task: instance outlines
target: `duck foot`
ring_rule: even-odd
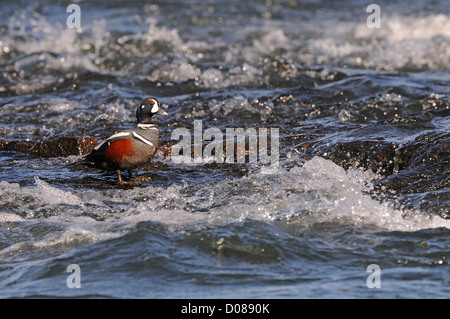
[[[144,182],[147,181],[152,180],[152,178],[148,176],[134,176],[136,177],[132,177],[128,180],[133,181],[140,181]]]
[[[152,180],[152,178],[148,176],[133,176],[131,170],[128,170],[128,175],[129,177],[127,181],[123,180],[121,177],[121,171],[119,170],[117,170],[118,179],[118,183],[121,184],[131,184],[134,182],[139,181],[143,182],[147,181]]]
[[[119,170],[117,170],[118,184],[122,185],[126,185],[133,184],[133,182],[131,181],[126,181],[122,179],[121,175],[121,171]],[[131,177],[131,174],[130,175]]]

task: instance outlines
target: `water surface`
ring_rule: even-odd
[[[448,1],[381,2],[382,18],[380,29],[368,29],[365,1],[166,1],[81,1],[81,30],[67,28],[67,4],[55,0],[2,2],[0,30],[0,139],[7,140],[39,141],[61,136],[106,138],[111,134],[134,126],[135,108],[142,99],[153,95],[170,115],[156,118],[163,141],[169,141],[174,128],[183,127],[193,131],[194,120],[202,120],[204,130],[212,126],[225,132],[226,128],[280,128],[280,166],[275,174],[261,174],[262,164],[176,164],[159,151],[152,164],[136,173],[153,179],[126,187],[118,185],[114,174],[70,166],[79,156],[39,158],[17,152],[0,152],[0,297],[213,298],[449,298],[450,161],[450,7]],[[367,288],[368,265],[377,263],[381,272],[381,288]],[[81,289],[66,286],[69,264],[77,264],[81,270]]]

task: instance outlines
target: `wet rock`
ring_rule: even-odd
[[[450,133],[445,134],[441,133],[428,133],[418,137],[413,141],[402,147],[397,152],[395,160],[394,174],[391,175],[377,182],[377,185],[385,189],[393,190],[398,194],[405,194],[434,191],[450,187]]]
[[[430,112],[425,112],[423,113],[410,115],[410,116],[401,117],[397,117],[393,119],[388,120],[380,121],[380,123],[396,125],[409,125],[407,126],[416,125],[430,125],[431,122],[433,118],[433,114]]]
[[[24,141],[26,142],[16,141],[1,141],[0,144],[0,151],[14,151],[24,153],[29,153],[29,149],[35,144],[34,142]]]
[[[394,162],[397,146],[393,143],[382,141],[367,141],[353,140],[355,141],[344,142],[340,142],[324,147],[323,146],[311,150],[326,158],[331,160],[338,165],[346,169],[353,167],[362,167],[365,169],[370,169],[374,172],[381,175],[386,176],[390,175],[394,170]]]
[[[14,151],[33,155],[37,157],[64,157],[72,155],[84,155],[91,151],[98,143],[97,138],[87,138],[65,137],[60,137],[53,140],[42,141],[38,142],[20,141],[0,141],[0,151]]]
[[[98,143],[97,138],[79,138],[61,137],[57,139],[50,141],[42,141],[35,144],[29,150],[31,154],[41,157],[65,157],[71,155],[81,155],[86,154],[92,150]]]

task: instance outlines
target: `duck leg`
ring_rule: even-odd
[[[121,175],[121,171],[119,170],[117,170],[118,183],[121,184],[123,184],[123,181]]]
[[[117,170],[118,182],[118,184],[124,185],[125,184],[132,184],[132,182],[130,181],[126,181],[122,179],[121,174],[121,170]]]

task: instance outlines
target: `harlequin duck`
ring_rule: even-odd
[[[83,160],[83,164],[103,170],[116,170],[119,184],[125,183],[122,179],[121,172],[127,170],[131,179],[131,170],[150,162],[156,151],[159,141],[159,131],[156,125],[151,123],[151,119],[153,115],[158,114],[168,115],[161,107],[158,101],[153,98],[146,98],[138,107],[136,111],[137,125],[136,129],[123,131],[113,135],[99,145],[86,156]]]

